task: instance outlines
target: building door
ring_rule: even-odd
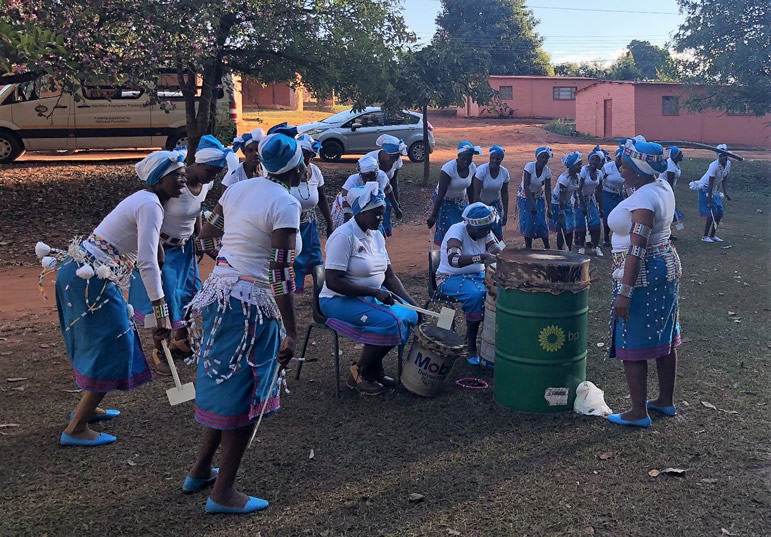
[[[612,137],[612,99],[605,99],[604,102],[604,137]]]

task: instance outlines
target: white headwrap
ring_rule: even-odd
[[[385,205],[384,195],[377,182],[372,181],[350,189],[347,194],[346,200],[351,207],[354,215]]]
[[[160,181],[162,177],[184,166],[185,153],[181,151],[154,151],[135,165],[136,172],[140,179],[145,182],[148,186],[152,186]]]
[[[234,171],[239,165],[239,160],[237,155],[229,148],[225,148],[213,135],[203,135],[195,152],[195,164],[206,164],[222,168],[227,167],[230,172]]]
[[[397,138],[391,135],[383,134],[376,139],[376,146],[381,147],[384,152],[391,154],[407,155],[407,147],[403,140]]]
[[[232,143],[234,153],[241,149],[242,150],[252,143],[258,143],[265,136],[264,132],[262,128],[257,128],[252,131],[236,137]]]
[[[725,144],[718,144],[720,145],[716,146],[716,149],[721,150],[727,151],[728,149],[727,145]],[[719,152],[719,151],[715,153],[719,156],[723,155],[725,154]]]
[[[374,156],[366,155],[359,159],[357,163],[357,170],[361,173],[366,173],[376,171],[379,169],[379,164],[378,160]]]

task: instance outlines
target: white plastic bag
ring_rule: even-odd
[[[578,385],[576,392],[576,398],[574,404],[574,410],[577,414],[600,416],[606,416],[612,414],[612,410],[607,405],[604,400],[604,392],[591,382],[585,381]]]

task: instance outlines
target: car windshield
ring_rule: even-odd
[[[320,121],[323,123],[335,124],[344,122],[351,118],[354,114],[352,110],[346,110],[348,111],[341,112],[333,115]]]

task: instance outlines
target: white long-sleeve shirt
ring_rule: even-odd
[[[122,200],[101,222],[92,233],[105,240],[117,249],[122,254],[136,258],[135,266],[139,272],[150,300],[154,301],[164,297],[157,255],[161,227],[164,214],[163,208],[157,195],[147,190],[141,190]],[[88,249],[95,256],[103,255],[99,249],[86,243]]]
[[[201,206],[208,193],[213,187],[213,182],[202,185],[201,192],[197,195],[193,195],[187,187],[184,188],[179,198],[172,198],[167,201],[164,208],[164,217],[161,229],[162,232],[173,238],[182,239],[187,239],[193,234],[196,220],[201,211]]]

